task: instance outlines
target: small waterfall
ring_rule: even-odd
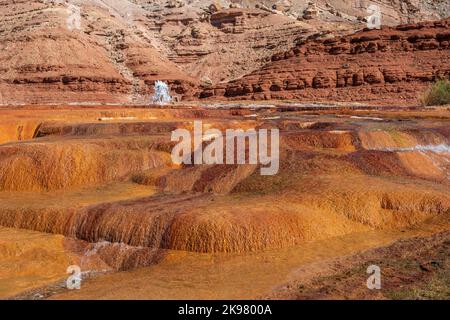
[[[170,96],[170,92],[168,84],[166,82],[160,81],[159,80],[155,82],[153,100],[153,102],[162,105],[164,105],[172,102],[172,97]]]

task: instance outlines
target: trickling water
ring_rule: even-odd
[[[154,94],[153,97],[153,102],[159,104],[164,105],[168,103],[172,102],[172,98],[170,95],[169,87],[167,83],[159,80],[155,82]]]
[[[418,145],[411,147],[384,148],[380,149],[371,149],[373,150],[402,153],[405,152],[415,152],[419,153],[431,161],[435,168],[441,171],[443,175],[448,179],[450,179],[450,172],[448,166],[449,161],[450,163],[450,145],[443,143],[436,145]]]
[[[413,147],[397,148],[386,148],[382,150],[384,151],[407,152],[416,151],[423,152],[428,151],[436,153],[450,153],[450,146],[446,144],[440,144],[438,145],[417,145]]]
[[[110,243],[106,241],[102,241],[94,244],[92,248],[87,249],[84,254],[81,258],[80,265],[80,266],[82,269],[86,261],[85,260],[92,256],[93,256],[98,253],[98,250],[103,248],[111,244],[112,243]],[[83,274],[87,274],[92,270],[87,270],[89,271],[84,271]],[[100,270],[103,271],[108,271],[106,270]]]

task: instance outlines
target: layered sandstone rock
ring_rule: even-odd
[[[383,103],[394,102],[405,104],[417,104],[420,93],[431,81],[441,77],[446,78],[450,77],[450,35],[449,31],[450,19],[437,22],[414,24],[376,30],[362,31],[353,35],[326,39],[310,40],[300,44],[295,48],[283,54],[274,56],[271,63],[260,70],[228,84],[203,91],[199,97],[223,97],[233,99],[297,99],[347,101],[362,101]]]
[[[313,33],[315,29],[307,24],[287,16],[252,8],[222,8],[218,5],[211,8],[186,7],[148,14],[146,25],[155,32],[155,37],[160,39],[170,60],[176,63],[187,73],[196,78],[208,77],[213,83],[223,82],[240,77],[260,68],[269,61],[273,54],[287,51],[295,45],[295,40],[307,34]]]
[[[293,49],[298,42],[311,35],[325,36],[349,34],[363,27],[368,3],[363,0],[354,5],[346,1],[314,1],[314,19],[302,20],[303,13],[310,8],[308,1],[253,0],[191,1],[183,0],[175,1],[113,0],[109,1],[93,0],[70,0],[71,7],[65,1],[35,0],[10,1],[0,0],[0,104],[47,103],[110,103],[149,102],[155,80],[168,81],[177,100],[190,98],[198,89],[234,80],[257,71],[269,62],[274,55],[278,56]],[[422,20],[436,20],[448,16],[450,5],[444,1],[410,1],[385,0],[377,2],[383,14],[383,24],[391,25]],[[73,6],[79,9],[78,23],[73,14]],[[69,21],[76,24],[69,27]],[[317,79],[319,87],[322,80]]]
[[[151,45],[130,30],[122,20],[111,15],[110,8],[99,7],[95,1],[79,4],[81,12],[79,26],[70,24],[68,20],[73,14],[67,4],[48,1],[1,1],[0,20],[0,59],[1,65],[0,84],[0,104],[78,102],[128,102],[138,96],[151,93],[154,80],[167,80],[181,97],[185,95],[196,82],[163,56]]]

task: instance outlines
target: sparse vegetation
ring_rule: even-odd
[[[435,82],[427,89],[422,98],[422,104],[425,106],[430,106],[443,105],[450,104],[450,81],[445,79],[440,79]]]

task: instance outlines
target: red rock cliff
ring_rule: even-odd
[[[289,99],[347,101],[412,104],[417,104],[420,94],[430,82],[439,77],[450,78],[450,18],[441,21],[398,26],[393,28],[384,27],[380,30],[365,30],[352,35],[319,40],[307,40],[286,53],[273,56],[272,62],[261,69],[233,82],[202,91],[199,97],[204,98],[212,97],[216,99]]]

